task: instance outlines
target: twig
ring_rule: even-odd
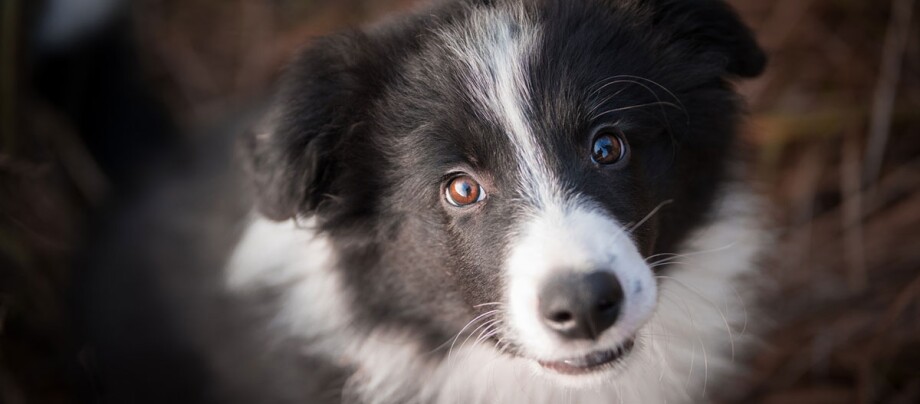
[[[871,352],[879,352],[884,337],[888,334],[895,328],[897,321],[905,312],[909,308],[910,304],[917,300],[920,293],[920,276],[916,276],[908,285],[898,292],[892,303],[885,312],[883,317],[877,324],[874,330],[874,334],[868,350]]]
[[[884,317],[876,325],[873,336],[870,340],[860,367],[863,374],[860,378],[861,390],[860,392],[863,402],[868,402],[872,401],[870,383],[871,378],[866,375],[873,364],[872,360],[878,355],[881,350],[886,337],[894,330],[897,321],[917,298],[920,293],[920,276],[918,276],[897,294],[893,302],[884,313]]]
[[[841,217],[844,234],[843,240],[847,257],[848,281],[851,291],[856,292],[864,291],[867,284],[866,267],[863,236],[863,195],[860,185],[860,149],[857,138],[853,136],[847,136],[842,143],[842,162],[840,166],[840,178],[841,190],[844,197]]]
[[[798,163],[797,172],[799,173],[793,181],[792,188],[795,195],[795,201],[792,207],[795,221],[802,224],[798,231],[791,235],[795,240],[785,258],[789,265],[782,266],[787,269],[782,273],[784,280],[795,279],[799,280],[803,277],[810,276],[810,271],[804,270],[811,256],[814,241],[813,226],[815,211],[815,203],[818,184],[824,171],[827,160],[827,153],[824,148],[814,148]]]
[[[865,165],[863,175],[863,186],[867,187],[877,180],[880,174],[886,148],[890,134],[894,105],[900,79],[903,62],[907,47],[914,5],[914,0],[892,0],[891,13],[882,55],[882,63],[875,92],[870,120],[868,145]]]

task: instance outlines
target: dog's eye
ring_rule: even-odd
[[[623,160],[627,154],[627,145],[621,132],[612,128],[602,129],[595,137],[592,146],[592,160],[598,164],[607,165],[618,163]]]
[[[453,178],[448,184],[445,191],[445,198],[450,204],[456,207],[464,207],[474,204],[483,200],[485,195],[479,183],[469,176],[464,175]]]

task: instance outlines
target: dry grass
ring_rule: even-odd
[[[739,86],[750,102],[753,118],[747,137],[759,150],[758,174],[776,204],[776,222],[782,241],[768,270],[777,291],[765,301],[777,326],[766,338],[767,347],[751,360],[754,369],[740,402],[785,403],[920,403],[920,156],[920,19],[913,0],[875,1],[839,0],[733,0],[771,55],[771,67],[762,78]],[[0,267],[14,269],[0,274],[0,402],[65,402],[72,386],[66,379],[66,324],[62,301],[69,276],[66,269],[85,209],[93,205],[93,175],[72,168],[83,156],[68,156],[59,139],[74,142],[65,121],[49,128],[54,113],[43,108],[22,107],[16,123],[21,132],[39,137],[3,135],[4,148],[0,158]],[[376,17],[387,10],[411,6],[411,0],[272,1],[140,0],[135,11],[144,64],[163,99],[188,128],[210,123],[234,106],[263,93],[285,60],[309,37]],[[3,93],[5,105],[22,95]]]

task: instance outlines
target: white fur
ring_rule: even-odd
[[[675,403],[701,401],[707,385],[712,385],[718,374],[732,369],[732,351],[741,352],[747,338],[743,332],[747,309],[738,282],[741,277],[755,269],[755,258],[766,237],[752,211],[757,212],[756,198],[734,191],[717,208],[714,223],[696,232],[681,252],[671,276],[660,280],[658,304],[650,321],[638,331],[639,342],[618,373],[601,375],[607,379],[584,388],[574,388],[561,376],[539,372],[531,360],[499,354],[491,345],[468,343],[456,348],[450,359],[437,360],[405,332],[380,328],[364,334],[352,326],[352,297],[340,282],[328,241],[312,232],[309,227],[258,219],[251,224],[227,267],[230,287],[240,292],[268,286],[284,286],[283,310],[278,315],[279,323],[296,336],[307,337],[312,341],[304,352],[356,367],[343,394],[353,395],[369,403],[415,402],[420,403],[553,403],[567,401],[583,403]]]
[[[505,274],[509,288],[510,333],[534,358],[557,359],[613,346],[636,334],[636,347],[618,369],[589,376],[564,376],[544,371],[531,359],[500,354],[492,345],[460,340],[447,360],[424,350],[407,330],[381,328],[363,332],[353,326],[354,298],[341,281],[329,242],[306,227],[255,220],[229,263],[229,285],[240,292],[265,287],[281,287],[285,292],[277,323],[293,334],[310,340],[304,352],[357,368],[342,393],[370,403],[558,403],[674,403],[699,401],[716,374],[731,368],[733,353],[742,350],[746,305],[736,285],[740,276],[754,269],[754,261],[763,233],[745,209],[757,206],[744,192],[730,192],[717,208],[714,224],[691,235],[678,257],[666,257],[676,269],[657,281],[622,225],[577,196],[566,195],[546,163],[546,159],[527,119],[528,62],[538,44],[541,30],[516,10],[476,9],[467,25],[442,34],[447,48],[467,67],[469,90],[485,115],[502,126],[517,152],[522,204],[529,211],[514,235]],[[536,289],[553,269],[589,270],[602,267],[615,272],[626,294],[623,318],[594,345],[565,345],[543,329],[536,317]]]
[[[520,233],[513,243],[507,264],[507,283],[509,287],[509,314],[517,344],[536,359],[554,361],[587,355],[593,352],[613,349],[632,338],[640,327],[644,325],[654,310],[656,298],[656,287],[652,272],[639,252],[629,234],[614,219],[596,209],[580,204],[557,210],[545,210],[525,221]],[[598,341],[582,342],[565,341],[543,325],[538,312],[538,292],[548,278],[560,272],[591,272],[600,270],[614,273],[624,289],[623,314],[614,326],[604,332]]]
[[[655,281],[633,242],[616,221],[576,196],[566,194],[547,165],[544,150],[526,117],[531,84],[527,80],[530,61],[536,54],[542,31],[518,9],[475,9],[466,25],[443,33],[442,37],[449,51],[465,64],[468,88],[481,109],[503,127],[516,153],[522,207],[529,211],[529,218],[524,221],[510,251],[505,276],[510,289],[509,310],[511,333],[517,344],[535,358],[547,360],[559,360],[586,355],[593,352],[612,349],[629,339],[651,314],[655,299]],[[537,293],[544,281],[556,271],[587,271],[596,269],[614,271],[626,291],[623,318],[605,334],[599,343],[567,343],[543,327],[537,312]]]
[[[352,312],[348,303],[349,295],[344,291],[338,272],[333,270],[337,258],[327,239],[313,235],[314,220],[275,222],[257,217],[248,227],[231,257],[227,266],[227,284],[230,289],[243,292],[267,288],[284,290],[283,304],[275,322],[290,332],[307,337],[333,335],[344,330],[350,321]],[[318,350],[327,349],[337,350],[346,348],[334,339],[320,338],[314,348]]]
[[[530,98],[530,84],[528,78],[529,62],[536,52],[542,34],[540,28],[528,19],[523,10],[487,8],[475,10],[466,24],[441,33],[441,37],[448,51],[465,65],[467,88],[482,112],[502,126],[516,153],[521,184],[521,197],[536,207],[551,207],[561,205],[564,199],[558,182],[548,167],[545,156],[527,118],[527,102]]]

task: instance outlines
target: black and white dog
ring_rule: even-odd
[[[270,298],[267,334],[284,337],[253,342],[336,369],[340,377],[305,396],[371,403],[674,403],[704,400],[716,377],[732,370],[732,359],[744,345],[746,313],[741,277],[751,273],[765,237],[757,217],[758,201],[742,181],[737,134],[742,107],[729,79],[758,75],[766,60],[750,32],[726,4],[718,0],[461,0],[445,2],[369,29],[331,36],[315,42],[289,69],[273,108],[262,126],[243,141],[257,206],[222,273],[232,296]],[[246,366],[226,351],[210,362],[216,368]],[[300,385],[287,364],[276,373],[291,386]]]
[[[228,285],[239,294],[269,288],[280,292],[275,325],[303,341],[302,352],[326,358],[348,370],[342,396],[373,403],[410,402],[581,402],[670,403],[700,400],[716,375],[728,370],[743,339],[744,303],[735,283],[753,269],[762,234],[753,214],[756,203],[737,176],[739,101],[728,79],[755,76],[763,70],[766,59],[747,28],[727,5],[717,0],[466,0],[448,2],[386,25],[320,39],[292,65],[270,118],[247,142],[259,213],[241,239],[227,267]]]

